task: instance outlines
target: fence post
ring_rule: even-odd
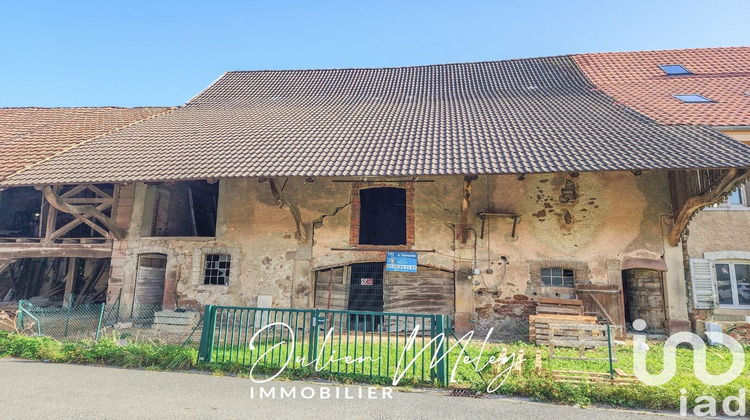
[[[203,323],[203,327],[201,335],[201,340],[199,348],[199,360],[201,361],[210,362],[212,350],[215,324],[215,309],[213,305],[206,305],[204,308]]]
[[[103,317],[106,304],[102,302],[101,307],[97,328],[95,336],[95,341],[98,341],[99,336]]]
[[[313,363],[317,357],[318,337],[318,317],[319,313],[318,309],[313,309],[311,315],[311,326],[309,334],[308,351],[308,364],[312,363],[313,369],[315,369],[317,363]]]
[[[24,330],[24,313],[22,309],[22,307],[24,300],[19,300],[18,305],[19,309],[16,321],[16,326],[17,330],[22,331]]]
[[[71,306],[69,302],[66,313],[66,321],[65,328],[64,337],[67,337],[68,333],[70,316],[71,312]]]
[[[608,343],[609,357],[610,379],[614,379],[613,357],[612,346],[611,331],[610,326],[611,325],[607,324],[607,335]]]
[[[120,310],[121,298],[121,289],[118,295],[117,302],[116,308],[117,306],[116,313],[116,317],[115,322],[118,323],[119,321]]]
[[[447,320],[445,315],[434,315],[436,337],[440,337],[442,333],[442,340],[437,342],[436,354],[435,360],[438,360],[437,369],[437,375],[438,383],[443,386],[448,386],[447,371],[447,366],[448,360],[445,351],[448,338],[447,330],[448,330]]]

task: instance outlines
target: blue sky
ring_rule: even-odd
[[[125,106],[178,105],[184,103],[227,70],[240,70],[369,67],[381,67],[492,60],[596,52],[750,45],[750,1],[664,0],[641,0],[477,1],[256,1],[66,1],[0,0],[0,106]]]

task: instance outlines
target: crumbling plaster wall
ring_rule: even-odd
[[[520,216],[515,236],[511,237],[513,219],[487,217],[482,235],[481,220],[475,217],[473,226],[479,234],[476,266],[482,274],[472,276],[471,281],[476,292],[474,328],[483,329],[498,324],[497,318],[518,317],[521,323],[534,308],[524,301],[545,296],[563,296],[560,289],[544,288],[530,271],[541,266],[562,266],[575,269],[577,283],[621,284],[620,260],[627,257],[660,260],[666,248],[664,237],[670,226],[661,224],[662,216],[671,212],[667,179],[665,173],[649,172],[637,177],[629,172],[583,173],[576,177],[566,174],[527,175],[522,181],[512,177],[481,177],[474,183],[472,202],[474,212],[512,213]],[[680,269],[670,271],[677,290],[671,294],[678,300],[682,295],[683,303],[676,302],[673,316],[685,318],[678,308],[684,303],[684,282]],[[469,248],[472,244],[468,243],[460,248],[462,259],[470,259]],[[571,182],[575,185],[574,199],[569,192]],[[507,328],[523,328],[523,325],[508,325]],[[502,256],[509,262],[503,263]]]
[[[541,296],[540,286],[532,283],[529,268],[532,260],[584,262],[587,268],[584,281],[603,283],[622,281],[612,263],[626,257],[660,259],[664,253],[663,232],[669,227],[660,225],[661,215],[670,212],[668,184],[665,173],[656,172],[635,176],[629,172],[608,173],[583,173],[576,177],[565,174],[527,175],[522,181],[513,176],[481,176],[472,183],[470,220],[473,231],[464,245],[455,239],[460,216],[463,180],[461,176],[441,176],[428,178],[435,182],[413,182],[415,249],[420,250],[419,264],[456,272],[456,312],[467,320],[489,325],[500,316],[511,315],[522,316],[527,305],[514,306],[505,314],[507,303],[532,300]],[[167,293],[176,296],[176,303],[253,305],[261,294],[272,295],[275,307],[307,307],[311,306],[313,270],[365,261],[384,261],[384,252],[349,250],[352,184],[320,178],[310,183],[303,178],[278,179],[287,199],[298,206],[307,235],[306,241],[298,238],[292,213],[278,207],[267,183],[252,179],[225,179],[220,182],[217,238],[149,238],[139,236],[146,185],[138,184],[134,187],[132,215],[127,239],[114,245],[121,253],[113,259],[113,277],[122,276],[123,300],[132,300],[138,253],[161,252],[168,256]],[[232,255],[233,278],[228,286],[202,286],[201,250],[224,250]],[[477,212],[515,213],[520,216],[515,235],[511,237],[512,219],[487,218],[483,228]],[[566,180],[575,184],[576,198],[565,197]],[[116,279],[111,288],[110,299],[120,289]],[[473,268],[479,269],[482,274],[474,275]]]

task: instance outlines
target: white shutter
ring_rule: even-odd
[[[710,260],[704,259],[690,258],[690,268],[695,308],[700,309],[708,309],[715,304],[714,284],[715,282],[715,272],[714,263]]]

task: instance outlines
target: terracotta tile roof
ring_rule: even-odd
[[[33,164],[54,156],[85,141],[163,112],[169,109],[160,107],[128,108],[0,108],[0,179],[7,177]]]
[[[569,56],[531,59],[382,69],[229,72],[180,109],[86,143],[9,179],[4,185],[22,185],[56,183],[153,181],[238,177],[306,176],[402,176],[454,174],[495,174],[750,166],[750,148],[704,126],[662,126],[627,107],[615,104],[612,98],[594,89]]]
[[[587,54],[573,56],[576,62],[591,82],[604,93],[663,124],[686,124],[720,126],[750,126],[750,47],[734,47],[730,48],[718,48]],[[716,102],[713,103],[683,103],[671,95],[698,94]],[[690,71],[691,75],[668,76],[657,66],[678,64]]]

